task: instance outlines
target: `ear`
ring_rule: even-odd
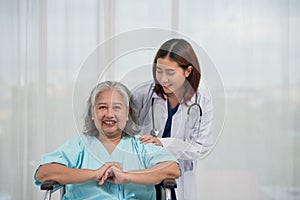
[[[189,77],[190,73],[192,72],[193,68],[192,66],[188,66],[188,67],[185,71],[185,76],[186,78]]]

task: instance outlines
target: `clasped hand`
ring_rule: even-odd
[[[125,173],[119,163],[115,162],[107,162],[101,167],[97,170],[96,171],[97,175],[96,178],[98,182],[99,180],[98,184],[100,185],[104,184],[105,181],[107,181],[114,184],[123,184],[127,182],[126,177],[126,171]]]

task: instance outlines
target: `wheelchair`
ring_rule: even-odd
[[[175,180],[173,179],[165,179],[167,180],[163,180],[159,185],[155,185],[156,191],[157,192],[156,196],[156,200],[161,200],[163,199],[168,200],[172,200],[171,197],[171,189],[173,189],[177,188],[177,184]],[[42,183],[41,187],[41,190],[45,190],[46,192],[44,199],[45,200],[50,200],[51,198],[52,193],[54,189],[60,189],[60,195],[61,199],[62,199],[65,192],[64,190],[64,186],[54,181],[50,181]]]

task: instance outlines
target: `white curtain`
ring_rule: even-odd
[[[149,48],[124,54],[118,56],[124,47],[139,42],[133,38],[123,44],[110,38],[130,32],[148,28],[157,28],[165,31],[166,37],[181,36],[188,38],[203,49],[214,64],[222,79],[226,94],[225,109],[217,109],[217,114],[226,112],[224,121],[219,122],[219,130],[222,134],[213,152],[198,162],[198,186],[199,199],[215,200],[223,199],[276,200],[300,198],[300,160],[298,154],[299,150],[300,86],[299,68],[300,2],[296,0],[255,0],[241,1],[193,0],[189,1],[103,0],[1,0],[0,5],[0,131],[0,200],[25,199],[41,199],[43,194],[34,184],[33,175],[43,153],[53,150],[68,138],[81,131],[82,109],[74,114],[74,108],[82,105],[94,80],[89,82],[85,88],[75,86],[81,83],[77,78],[84,74],[85,66],[94,65],[93,59],[100,47],[107,51],[105,57],[112,67],[103,75],[97,67],[93,68],[98,78],[122,80],[132,87],[131,77],[126,76],[135,70],[143,75],[134,77],[139,81],[151,79],[150,64],[156,51],[151,47],[160,45],[162,41],[149,35]],[[107,41],[112,41],[114,45],[105,46]],[[74,94],[83,94],[78,101]],[[88,76],[84,80],[90,81]],[[99,64],[96,56],[95,62]]]

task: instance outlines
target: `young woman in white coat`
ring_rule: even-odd
[[[198,88],[201,76],[200,67],[197,57],[191,45],[185,39],[172,39],[167,41],[161,46],[156,54],[152,68],[154,80],[154,82],[145,83],[134,89],[133,94],[139,109],[139,117],[142,128],[141,132],[145,134],[139,140],[144,143],[153,143],[165,147],[178,159],[183,170],[181,178],[177,180],[178,188],[172,192],[173,199],[182,200],[192,200],[196,199],[196,181],[195,177],[196,163],[197,159],[204,155],[212,146],[209,136],[211,133],[213,117],[213,107],[210,99],[199,92]]]

